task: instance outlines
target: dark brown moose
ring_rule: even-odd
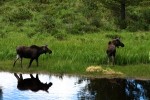
[[[20,46],[16,48],[17,56],[15,61],[14,62],[13,67],[14,67],[16,62],[20,57],[21,61],[21,68],[22,66],[22,59],[25,58],[29,58],[30,60],[29,66],[27,67],[30,67],[34,59],[35,61],[36,59],[37,65],[38,67],[38,58],[41,54],[46,53],[44,54],[49,53],[50,54],[53,52],[46,46],[48,45],[43,46],[39,46],[33,45],[29,47],[25,46]]]
[[[114,66],[115,61],[116,49],[116,47],[119,48],[119,46],[124,47],[124,45],[120,40],[119,38],[115,38],[117,39],[113,39],[113,40],[108,42],[108,47],[106,51],[108,58],[108,62],[109,64],[111,60]]]
[[[18,75],[15,73],[14,72],[14,76],[17,78],[18,82],[17,87],[19,90],[30,90],[34,92],[36,92],[40,90],[42,90],[48,92],[49,87],[53,86],[52,85],[52,83],[51,82],[47,84],[48,83],[42,83],[39,79],[38,74],[36,74],[36,77],[32,77],[34,76],[31,74],[30,75],[31,78],[29,78],[23,79],[23,78],[22,74]]]

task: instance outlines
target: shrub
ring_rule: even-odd
[[[47,33],[51,33],[56,32],[56,28],[54,27],[56,27],[55,20],[52,16],[48,15],[45,15],[39,22],[37,27],[37,31],[43,32],[46,31]]]
[[[128,18],[127,22],[128,26],[127,29],[130,31],[138,31],[139,30],[146,31],[150,30],[150,22],[149,18],[150,14],[150,9],[149,8],[147,9],[148,8],[144,9],[134,8],[131,7],[128,12],[127,15],[128,13]]]
[[[54,37],[59,40],[66,40],[67,38],[67,34],[61,33],[56,33],[58,34],[54,34]]]
[[[20,21],[27,20],[31,19],[33,15],[32,14],[29,10],[23,7],[24,8],[19,8],[11,10],[13,11],[8,12],[5,19],[11,22],[15,22]]]
[[[42,3],[46,4],[50,2],[50,0],[32,0],[30,1],[38,3]]]

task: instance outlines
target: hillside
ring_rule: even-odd
[[[54,35],[59,33],[60,34],[80,34],[97,32],[102,31],[117,31],[121,29],[119,27],[120,23],[120,4],[118,0],[109,0],[111,1],[103,0],[0,0],[0,15],[1,13],[0,20],[0,37],[4,37],[6,33],[16,32],[19,33],[26,33],[30,37],[38,33],[48,33]],[[127,25],[126,30],[131,31],[149,31],[150,29],[150,4],[149,0],[127,0],[126,5],[126,22],[125,22]]]

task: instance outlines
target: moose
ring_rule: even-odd
[[[111,60],[112,62],[113,66],[115,62],[116,48],[116,47],[119,48],[119,46],[124,47],[124,45],[120,40],[119,38],[117,38],[113,39],[113,40],[108,42],[108,47],[106,51],[108,58],[108,62],[109,64]]]
[[[18,89],[23,91],[26,90],[30,90],[34,92],[38,92],[40,90],[47,92],[48,92],[49,87],[53,86],[52,85],[52,83],[51,82],[47,84],[47,81],[46,83],[42,83],[39,79],[38,75],[37,73],[35,78],[31,73],[30,76],[32,78],[28,78],[24,79],[23,78],[22,74],[17,75],[15,72],[14,75],[17,79],[18,82],[17,87]]]
[[[16,48],[17,55],[13,65],[14,68],[16,62],[20,57],[21,61],[21,68],[22,66],[22,59],[25,58],[29,58],[30,60],[30,62],[28,68],[30,67],[33,61],[33,60],[37,60],[36,61],[38,67],[38,58],[41,54],[46,53],[44,54],[48,53],[51,54],[52,52],[48,47],[47,45],[43,46],[41,46],[31,45],[30,47],[24,46],[20,46]]]

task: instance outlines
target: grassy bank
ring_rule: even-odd
[[[113,66],[103,65],[98,65],[100,66],[104,69],[110,69],[116,72],[123,73],[121,74],[104,74],[100,72],[88,72],[86,71],[87,67],[91,64],[87,64],[83,63],[82,62],[82,66],[80,65],[81,63],[77,63],[73,62],[71,64],[68,60],[68,62],[62,62],[61,64],[57,63],[55,63],[49,64],[53,61],[40,61],[40,63],[41,63],[39,67],[36,67],[36,65],[34,62],[31,68],[27,68],[28,61],[26,60],[25,59],[23,68],[20,67],[19,64],[13,68],[12,65],[13,62],[9,60],[5,61],[1,61],[0,64],[0,71],[12,72],[25,73],[35,73],[52,74],[57,74],[64,75],[62,74],[77,75],[89,77],[110,77],[108,78],[113,77],[132,78],[149,79],[150,77],[150,64],[146,64],[130,65],[123,66],[117,65]]]
[[[122,72],[125,76],[134,77],[150,77],[149,58],[150,46],[148,46],[150,42],[148,39],[149,35],[148,32],[127,32],[123,31],[121,32],[104,32],[88,34],[80,35],[68,35],[68,34],[57,36],[52,36],[48,34],[37,34],[32,37],[28,37],[28,34],[24,33],[11,33],[7,34],[5,38],[0,38],[1,43],[0,44],[0,69],[1,71],[24,72],[44,72],[48,73],[71,74],[94,75],[102,75],[98,73],[89,73],[85,71],[88,66],[95,65],[99,65],[103,67],[104,69],[108,67],[108,68],[112,68],[113,70]],[[40,56],[39,63],[39,67],[36,67],[36,63],[34,62],[29,70],[27,67],[29,62],[29,60],[25,59],[23,61],[23,69],[20,68],[20,63],[19,61],[17,62],[15,67],[14,68],[12,67],[16,54],[15,48],[19,45],[27,45],[27,46],[31,45],[31,44],[42,45],[48,44],[48,47],[53,51],[52,55],[48,55],[48,54]],[[121,38],[122,42],[125,44],[125,48],[117,48],[116,65],[117,66],[111,66],[107,65],[107,60],[105,51],[107,47],[108,41],[112,39],[110,38],[116,37],[116,36]]]

